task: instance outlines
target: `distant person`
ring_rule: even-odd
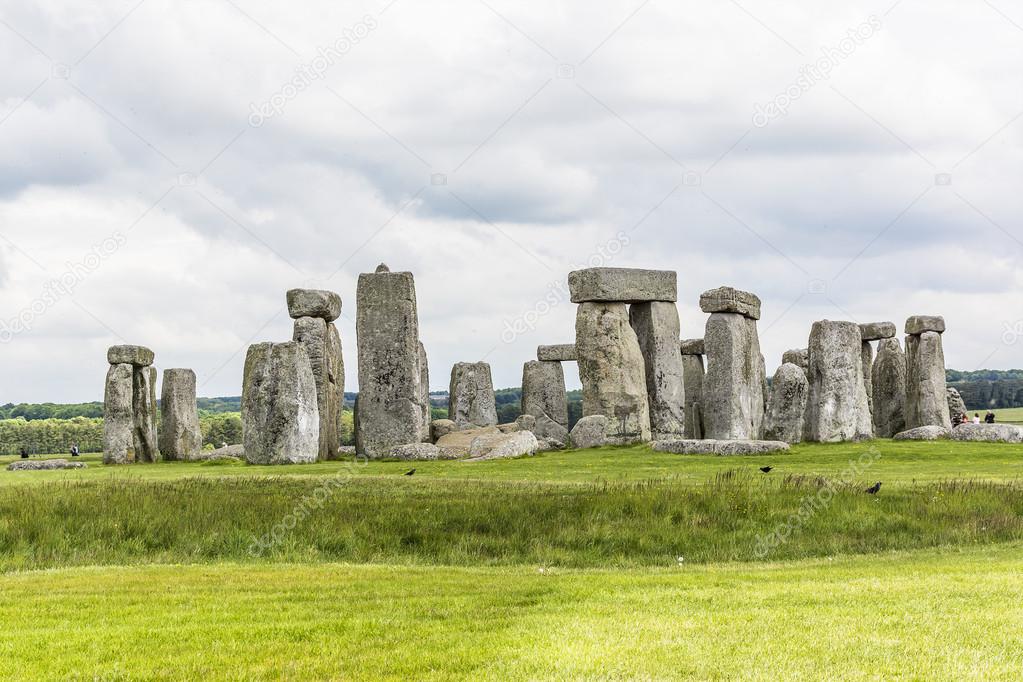
[[[959,416],[959,421],[955,424],[952,426],[956,426],[969,423],[969,419],[967,414],[963,413],[963,414]]]
[[[23,459],[27,459],[29,456],[28,449],[24,446],[23,445],[20,449],[20,457]]]
[[[980,418],[979,413],[975,413],[973,420],[973,424],[980,424],[981,422]]]
[[[985,423],[991,424],[995,424],[995,414],[989,410],[986,414],[984,419]]]
[[[77,443],[74,443],[71,448],[71,449],[70,453],[72,457],[77,457],[80,455],[80,451],[79,447]]]

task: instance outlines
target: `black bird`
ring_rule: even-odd
[[[766,474],[773,470],[773,466],[765,466],[760,468],[760,471]]]
[[[406,476],[412,476],[416,473],[416,469],[414,468],[403,474]]]
[[[865,492],[872,495],[876,495],[879,491],[881,487],[882,483],[878,482],[866,490]]]

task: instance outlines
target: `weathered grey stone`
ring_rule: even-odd
[[[783,441],[789,443],[798,443],[802,440],[804,425],[804,418],[809,388],[807,377],[803,369],[792,363],[786,363],[781,365],[775,374],[772,383],[772,390],[765,421],[765,439],[772,441]]]
[[[808,349],[791,349],[783,353],[782,360],[782,364],[789,363],[794,364],[801,368],[805,372],[807,371],[809,364],[809,354]]]
[[[317,401],[319,416],[319,460],[326,460],[334,458],[340,445],[340,426],[341,408],[343,404],[343,386],[340,394],[336,385],[338,368],[340,368],[343,382],[343,362],[340,357],[340,338],[334,325],[321,318],[307,316],[294,319],[293,341],[301,344],[308,355],[316,386]]]
[[[431,431],[432,413],[430,395],[430,386],[428,356],[424,345],[420,340],[419,345],[420,392],[421,398],[420,404],[423,416],[422,427],[422,442],[431,442],[432,429]]]
[[[680,341],[680,352],[683,356],[688,355],[695,355],[700,356],[705,354],[705,343],[703,338],[699,338],[697,339],[688,339]]]
[[[557,362],[570,361],[575,362],[578,358],[575,344],[561,344],[557,345],[542,345],[537,348],[537,360],[542,361]]]
[[[359,391],[356,407],[356,445],[358,452],[372,458],[387,457],[393,447],[421,441],[426,431],[424,420],[428,407],[423,405],[422,374],[420,363],[419,332],[414,280],[410,272],[380,272],[360,275],[357,290],[357,320]]]
[[[993,424],[983,423],[977,424],[970,423],[959,425],[951,430],[951,439],[957,441],[1019,443],[1023,443],[1023,427],[1010,424],[999,423]]]
[[[653,447],[654,451],[678,454],[709,454],[723,456],[750,455],[760,455],[786,451],[790,449],[788,443],[777,441],[755,440],[745,440],[681,439],[654,442]]]
[[[524,364],[521,391],[521,414],[535,417],[546,416],[567,428],[568,422],[568,409],[564,371],[560,362],[544,361],[529,361]]]
[[[528,431],[518,431],[510,434],[488,435],[481,435],[473,440],[470,449],[468,461],[479,461],[504,458],[509,458],[535,454],[539,448],[539,443],[535,435]]]
[[[965,403],[958,390],[949,386],[946,390],[946,394],[950,420],[953,426],[962,424],[967,414]]]
[[[375,274],[386,273],[390,273],[390,269],[385,263],[380,263],[375,270]]]
[[[5,468],[10,471],[39,470],[76,469],[86,468],[87,464],[83,462],[73,462],[66,459],[50,459],[46,460],[20,460],[12,462]]]
[[[861,341],[859,326],[852,322],[823,320],[813,323],[809,343],[809,366],[807,374],[809,390],[804,428],[804,440],[820,442],[836,442],[869,439],[874,432],[862,374]]]
[[[928,441],[949,438],[951,429],[939,426],[928,425],[902,431],[895,434],[892,439],[899,441],[908,440],[924,440]]]
[[[650,420],[644,360],[636,334],[630,324],[628,311],[625,303],[607,303],[587,302],[578,307],[576,322],[576,342],[579,372],[582,385],[584,415],[603,415],[608,418],[605,437],[608,443],[620,445],[650,440]]]
[[[339,295],[330,291],[306,289],[292,289],[287,292],[287,303],[290,316],[296,320],[305,317],[322,319],[328,322],[333,322],[341,315],[342,301]]]
[[[104,450],[103,463],[108,464],[126,464],[135,462],[133,394],[133,365],[126,363],[111,365],[106,376],[104,400]]]
[[[357,452],[355,446],[341,446],[338,450],[340,460],[341,459],[349,459],[357,457]]]
[[[155,357],[153,351],[145,347],[136,345],[117,345],[109,348],[107,356],[108,363],[112,365],[121,364],[130,364],[137,367],[146,367],[152,365]]]
[[[890,438],[905,430],[906,358],[897,338],[887,338],[879,341],[877,356],[873,363],[872,372],[873,421],[875,429],[875,435],[880,438]]]
[[[518,424],[513,422],[513,423],[498,424],[496,427],[500,432],[505,433],[512,433],[521,430],[518,425]]]
[[[655,440],[683,437],[685,427],[685,391],[679,339],[681,327],[675,303],[660,302],[634,303],[630,308],[630,322],[636,334],[645,364],[645,371],[650,418],[651,437]]]
[[[905,329],[905,334],[910,335],[918,335],[927,332],[934,332],[940,334],[945,331],[945,322],[942,316],[911,316],[906,320]]]
[[[432,441],[435,443],[441,438],[458,430],[457,427],[453,421],[446,419],[438,419],[431,422],[431,433]]]
[[[868,410],[873,414],[872,389],[872,369],[874,358],[874,353],[872,344],[868,341],[861,341],[861,358],[862,372],[865,390],[867,395]]]
[[[453,365],[449,391],[449,417],[456,425],[459,430],[493,425],[497,424],[496,404],[490,365],[484,362],[469,363],[464,362]]]
[[[566,442],[551,438],[537,439],[539,444],[537,452],[544,452],[558,450],[563,450],[566,446]]]
[[[684,437],[690,439],[702,439],[704,434],[703,411],[703,386],[705,373],[703,354],[683,354],[682,359],[685,396],[685,422]]]
[[[427,443],[413,443],[392,448],[390,455],[392,459],[405,460],[436,460],[440,458],[440,450],[436,445]]]
[[[570,440],[573,447],[579,449],[583,449],[608,445],[606,435],[609,419],[603,415],[592,415],[583,417],[578,421],[571,431]]]
[[[500,436],[505,434],[496,426],[486,427],[455,431],[448,433],[436,440],[436,444],[449,458],[468,457],[473,441],[480,436]]]
[[[516,419],[515,424],[518,430],[522,430],[533,431],[536,426],[536,417],[531,414],[522,414]]]
[[[941,337],[939,333],[932,331],[927,331],[918,335],[910,335],[906,337],[906,350],[907,370],[905,415],[907,428],[929,425],[941,426],[947,428],[951,427],[946,394],[945,368]]]
[[[190,369],[175,368],[164,370],[160,405],[161,420],[158,438],[159,450],[164,460],[196,460],[202,452],[202,441],[196,397],[196,374]]]
[[[631,303],[657,301],[675,302],[677,298],[677,272],[639,269],[598,267],[571,272],[568,277],[572,303],[600,302],[611,303]]]
[[[863,342],[876,341],[883,339],[895,337],[897,332],[896,325],[892,322],[873,322],[860,324],[861,335]]]
[[[141,367],[135,366],[133,370],[133,436],[136,462],[153,463],[161,460],[158,443],[157,428],[157,411],[155,393],[155,389],[157,381],[157,370],[153,367]]]
[[[202,451],[193,459],[196,461],[201,461],[222,459],[230,457],[231,458],[244,459],[244,444],[236,444],[222,447],[209,451]]]
[[[702,311],[706,313],[736,313],[757,320],[761,318],[761,301],[755,294],[730,287],[724,286],[702,293],[700,299],[700,306]]]
[[[316,385],[310,361],[303,345],[296,342],[281,343],[261,343],[250,346],[245,363],[241,406],[245,459],[252,464],[286,464],[316,462],[319,451],[319,416]]]
[[[538,439],[550,439],[565,442],[569,439],[569,430],[564,426],[545,415],[535,418],[533,429],[527,429],[534,433]]]
[[[765,411],[764,386],[766,379],[755,320],[737,313],[712,313],[706,324],[705,340],[707,368],[703,383],[703,394],[702,410],[705,438],[724,440],[755,440],[762,437]]]

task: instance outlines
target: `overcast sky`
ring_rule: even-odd
[[[108,345],[135,342],[155,349],[158,367],[193,367],[203,395],[238,395],[245,349],[254,341],[291,339],[284,292],[299,285],[333,289],[343,297],[342,333],[349,390],[357,389],[355,306],[356,277],[381,263],[415,273],[423,340],[429,352],[432,388],[446,388],[452,362],[487,359],[498,387],[520,385],[522,362],[533,358],[537,344],[573,341],[575,307],[567,299],[567,272],[588,264],[677,270],[683,337],[702,337],[706,317],[697,306],[701,291],[725,284],[756,292],[764,301],[759,333],[770,373],[788,348],[805,347],[810,324],[818,318],[902,322],[911,314],[943,314],[947,366],[966,370],[1023,366],[1023,189],[1023,8],[1007,0],[836,2],[531,1],[489,0],[276,3],[254,0],[5,1],[0,13],[0,402],[101,400]]]

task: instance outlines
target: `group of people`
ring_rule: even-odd
[[[995,413],[989,410],[986,413],[983,419],[984,423],[992,424],[995,423]],[[965,413],[960,416],[960,421],[953,425],[954,426],[970,423],[970,417]],[[981,424],[981,419],[979,413],[975,413],[972,420],[972,424]]]
[[[70,455],[73,457],[78,457],[80,454],[80,449],[78,443],[73,443],[70,449]],[[22,459],[29,459],[30,454],[26,446],[22,445],[19,451],[20,457]]]

